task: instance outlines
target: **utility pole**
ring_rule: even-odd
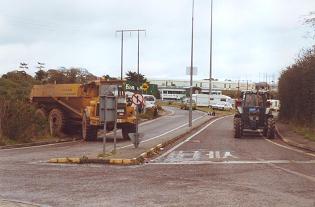
[[[28,69],[29,68],[27,63],[21,62],[19,67],[22,69]]]
[[[45,63],[37,62],[38,64],[37,68],[40,70],[44,69],[45,68],[44,64],[45,66]]]
[[[124,33],[126,32],[130,32],[130,34],[133,32],[137,32],[138,34],[138,57],[137,72],[139,76],[139,33],[142,32],[146,32],[146,30],[140,29],[131,29],[129,30],[117,30],[116,33],[121,33],[121,81],[123,78],[123,55],[124,43],[123,45],[124,37]]]
[[[209,81],[209,106],[210,104],[210,97],[212,89],[212,33],[213,17],[213,0],[211,0],[211,13],[210,28],[210,66]]]
[[[194,44],[193,40],[194,34],[194,0],[192,2],[192,28],[191,35],[191,57],[190,74],[190,97],[189,114],[189,127],[192,127],[192,93],[193,77],[193,48]]]

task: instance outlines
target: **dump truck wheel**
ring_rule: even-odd
[[[35,116],[43,120],[47,120],[48,118],[46,110],[42,108],[38,108],[35,112]]]
[[[129,134],[130,133],[135,133],[136,131],[136,125],[134,124],[131,124],[127,125],[123,127],[122,128],[122,133],[123,139],[127,140],[130,139]]]
[[[240,138],[242,135],[242,131],[241,118],[234,118],[234,138]]]
[[[267,137],[270,139],[274,139],[275,137],[275,122],[273,118],[269,118],[267,122],[268,122],[268,126]]]
[[[56,109],[52,109],[49,114],[49,118],[50,134],[53,136],[62,136],[63,134],[63,130],[65,127],[65,117],[63,112],[59,109],[55,108]]]
[[[82,138],[87,141],[96,141],[97,139],[97,127],[90,125],[89,120],[86,114],[84,112],[82,119]]]

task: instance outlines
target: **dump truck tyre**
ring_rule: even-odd
[[[83,140],[88,141],[96,141],[97,139],[97,127],[93,126],[92,127],[89,123],[89,120],[86,114],[84,112],[82,119],[82,136]]]
[[[275,122],[273,118],[269,118],[268,121],[268,128],[267,135],[268,139],[274,139],[275,137]]]
[[[43,108],[38,108],[37,110],[36,108],[35,115],[36,117],[42,119],[42,120],[46,120],[47,122],[48,118],[47,111]]]
[[[129,134],[130,133],[135,133],[136,131],[136,125],[134,124],[131,124],[127,125],[123,127],[122,128],[122,133],[123,139],[128,140],[130,139]]]
[[[242,135],[242,130],[241,119],[239,118],[234,118],[234,138],[240,138]]]
[[[63,130],[65,127],[65,117],[63,111],[57,108],[55,108],[51,110],[49,114],[49,120],[50,132],[51,136],[62,136],[63,134]]]

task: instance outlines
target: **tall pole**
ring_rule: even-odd
[[[124,33],[122,30],[121,34],[122,32],[121,37],[121,81],[123,78],[123,45]]]
[[[212,89],[212,33],[213,17],[213,0],[211,0],[211,13],[210,28],[210,66],[209,81],[209,106],[210,104],[210,97]]]
[[[192,127],[192,93],[193,77],[193,48],[194,44],[193,40],[194,34],[194,0],[192,2],[192,22],[191,45],[191,58],[190,75],[190,98],[189,115],[189,127]]]
[[[137,35],[138,33],[138,45],[137,43],[138,49],[138,55],[137,53],[138,57],[137,66],[138,80],[138,86],[139,84],[139,53],[140,47],[139,43],[140,45],[139,40],[139,29]]]

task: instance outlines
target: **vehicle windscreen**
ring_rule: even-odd
[[[244,103],[245,107],[252,107],[257,106],[257,98],[256,94],[246,94],[245,97],[245,101]]]
[[[154,98],[151,96],[145,96],[144,99],[146,101],[154,101]]]
[[[265,99],[264,101],[265,97],[266,96],[254,94],[246,94],[245,97],[245,101],[244,103],[245,107],[256,107],[254,106],[264,107]]]

